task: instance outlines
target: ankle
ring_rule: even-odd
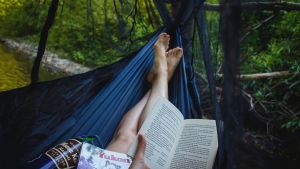
[[[156,76],[153,78],[158,79],[163,79],[161,80],[166,79],[168,80],[168,72],[166,70],[162,70],[158,72],[157,72]]]

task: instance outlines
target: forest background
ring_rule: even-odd
[[[241,89],[251,102],[255,110],[268,125],[263,131],[268,135],[275,136],[281,132],[292,134],[300,131],[300,80],[299,76],[300,70],[300,11],[259,11],[243,11],[241,21],[241,45],[240,74],[249,74],[288,71],[292,74],[285,76],[257,79],[257,78],[241,80]],[[142,47],[163,24],[152,0],[79,0],[73,1],[61,0],[59,6],[54,24],[48,38],[47,49],[59,54],[59,56],[72,60],[90,67],[99,67],[115,62],[130,53]],[[0,36],[20,40],[38,45],[40,33],[46,18],[50,0],[0,0]],[[221,74],[222,59],[223,55],[219,32],[220,14],[216,11],[207,11],[206,16],[208,21],[211,51],[214,58],[217,74]],[[194,65],[197,73],[205,79],[204,67],[200,58],[195,58]],[[217,0],[208,0],[207,3],[221,3]],[[218,77],[218,87],[222,82],[221,77]],[[199,45],[199,41],[195,41],[193,45]],[[297,0],[289,0],[289,2],[297,2]]]

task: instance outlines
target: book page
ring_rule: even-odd
[[[172,157],[171,163],[169,168],[176,169],[188,168],[191,169],[210,169],[213,167],[214,159],[215,158],[218,146],[217,135],[215,120],[193,119],[184,120],[184,124],[182,132],[178,142],[178,144],[175,150],[174,157]]]
[[[161,97],[158,97],[153,109],[146,119],[139,132],[144,134],[147,142],[146,150],[145,155],[145,161],[149,168],[166,168],[166,165],[171,155],[171,153],[175,147],[176,141],[178,138],[182,129],[182,126],[184,119],[182,115],[177,108],[173,105],[167,100]],[[130,149],[128,154],[133,157],[135,153],[137,146],[137,140],[136,138]]]

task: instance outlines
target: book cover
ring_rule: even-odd
[[[79,159],[78,165],[78,169],[128,169],[132,161],[132,158],[126,154],[105,150],[88,143],[83,143],[82,146]]]

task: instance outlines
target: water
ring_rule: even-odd
[[[7,48],[2,44],[0,44],[0,91],[4,91],[17,88],[27,86],[30,82],[30,75],[33,61],[29,60],[28,58],[23,56],[24,54],[12,51]],[[41,81],[45,81],[55,79],[63,76],[63,74],[61,73],[51,73],[46,70],[42,68],[41,70],[40,68],[40,79]]]

